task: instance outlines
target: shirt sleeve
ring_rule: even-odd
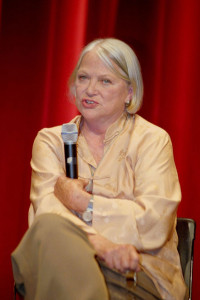
[[[47,129],[42,129],[38,134],[34,142],[33,146],[31,164],[32,169],[31,186],[30,198],[31,200],[31,206],[29,210],[29,225],[31,225],[35,217],[41,214],[46,213],[54,213],[62,216],[68,219],[80,227],[85,231],[89,233],[95,233],[94,229],[86,224],[76,216],[61,203],[54,194],[54,186],[58,177],[65,174],[64,161],[64,149],[62,142],[57,133],[51,130]]]
[[[132,243],[140,251],[156,250],[163,246],[167,241],[172,233],[175,225],[177,207],[181,199],[181,194],[179,182],[173,156],[173,151],[171,141],[169,135],[164,131],[161,135],[148,140],[148,142],[140,141],[133,146],[137,148],[137,158],[131,167],[134,183],[133,200],[127,199],[110,199],[100,196],[94,196],[94,227],[101,232],[108,238],[116,242]]]

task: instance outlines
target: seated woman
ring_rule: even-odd
[[[177,250],[176,217],[177,207],[181,198],[180,186],[174,161],[171,141],[169,135],[162,129],[146,121],[136,113],[140,108],[143,96],[143,85],[139,62],[133,50],[125,43],[117,39],[107,38],[93,41],[84,48],[70,80],[70,88],[80,115],[75,117],[71,122],[76,124],[78,129],[77,149],[78,153],[78,179],[72,179],[65,176],[65,161],[63,141],[61,135],[61,126],[41,130],[35,139],[31,164],[32,170],[30,221],[30,227],[12,256],[13,269],[15,281],[24,285],[25,291],[25,299],[49,300],[74,299],[88,300],[117,299],[129,299],[131,293],[144,299],[184,299],[186,291]],[[89,205],[92,210],[92,219],[89,223],[83,216]],[[132,273],[137,282],[127,283],[126,277]]]

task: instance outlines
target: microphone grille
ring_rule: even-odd
[[[77,142],[78,134],[78,132],[77,125],[73,123],[66,123],[62,125],[61,133],[63,141],[63,142],[68,144],[75,143]]]

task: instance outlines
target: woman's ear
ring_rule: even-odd
[[[132,86],[128,86],[128,94],[125,100],[125,104],[128,105],[129,105],[132,99],[133,95],[133,87]]]

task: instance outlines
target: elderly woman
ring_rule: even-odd
[[[174,161],[170,138],[164,130],[150,123],[136,114],[141,105],[143,94],[143,83],[139,63],[135,54],[129,46],[119,39],[97,39],[84,48],[70,80],[70,87],[80,114],[71,121],[78,126],[78,179],[72,179],[65,176],[65,163],[63,142],[61,136],[61,126],[41,130],[36,137],[33,147],[32,165],[31,204],[29,217],[30,227],[18,247],[12,255],[13,270],[16,282],[25,288],[25,299],[57,300],[66,299],[96,300],[109,299],[129,299],[131,293],[145,299],[184,299],[186,289],[181,271],[179,256],[177,250],[176,213],[181,197],[179,182]],[[83,216],[89,205],[93,220],[89,223]],[[125,280],[132,272],[136,281]]]

